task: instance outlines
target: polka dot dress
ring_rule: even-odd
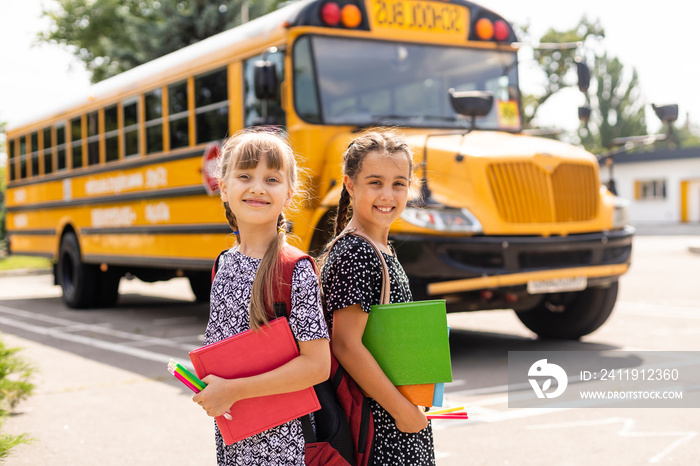
[[[252,285],[261,260],[243,255],[234,248],[223,254],[219,260],[219,268],[213,283],[210,300],[210,316],[204,337],[204,345],[213,343],[249,329],[249,309]],[[304,452],[305,444],[300,420],[296,419],[230,445],[225,445],[219,430],[215,423],[215,437],[218,465],[263,466],[304,465]],[[307,341],[322,338],[328,338],[328,331],[322,310],[317,277],[309,260],[301,260],[295,265],[292,278],[292,307],[289,317],[289,324],[297,341]]]
[[[381,296],[382,274],[381,263],[374,250],[364,239],[350,235],[346,235],[335,243],[322,270],[322,285],[326,300],[327,311],[331,312],[359,303],[365,312],[369,313],[372,305],[380,303]],[[373,460],[375,465],[435,465],[434,446],[431,425],[417,433],[405,433],[398,430],[392,416],[375,401],[371,399],[371,406],[374,419],[375,431]],[[389,272],[391,289],[390,298],[392,303],[412,301],[407,277],[396,257],[383,253]]]

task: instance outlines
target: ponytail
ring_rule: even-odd
[[[350,196],[344,184],[343,186],[340,197],[337,210],[335,225],[335,236],[339,235],[343,231],[347,225],[348,221],[350,206]]]

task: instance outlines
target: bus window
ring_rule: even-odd
[[[124,138],[125,156],[127,157],[139,155],[139,137],[138,114],[138,103],[137,100],[123,102],[123,109],[124,119],[123,124]]]
[[[195,110],[196,142],[203,143],[222,139],[226,137],[229,129],[229,111],[228,90],[227,67],[195,77]]]
[[[67,166],[66,161],[66,148],[65,141],[66,143],[65,123],[61,123],[56,126],[56,138],[57,160],[57,164],[56,171],[65,170]]]
[[[299,39],[294,46],[293,53],[294,81],[294,102],[297,113],[301,118],[311,123],[321,123],[321,117],[316,86],[316,78],[314,74],[313,60],[311,50],[311,42],[308,35]]]
[[[16,144],[14,139],[9,140],[9,159],[8,166],[9,176],[9,180],[12,181],[15,179],[15,150]]]
[[[53,166],[52,149],[53,145],[52,138],[52,132],[50,127],[48,127],[43,129],[43,154],[44,170],[44,174],[47,175],[53,172]]]
[[[27,178],[27,165],[26,156],[27,158],[26,151],[27,149],[26,136],[20,137],[19,150],[19,155],[20,173],[18,178],[23,179]]]
[[[275,99],[258,100],[255,95],[254,77],[255,61],[266,60],[275,64],[278,87],[284,79],[284,54],[280,51],[274,52],[269,52],[250,58],[244,62],[244,104],[245,108],[244,121],[245,126],[262,125],[285,125],[285,115],[282,109],[281,104],[279,88],[277,90],[277,95]]]
[[[118,129],[119,125],[118,118],[118,105],[114,105],[109,107],[105,108],[104,113],[105,149],[105,157],[107,163],[119,159],[119,133]]]
[[[449,89],[453,88],[458,91],[479,90],[496,92],[494,106],[489,115],[479,120],[480,129],[514,129],[515,122],[519,128],[519,117],[505,125],[498,119],[499,99],[518,102],[516,56],[514,52],[391,42],[314,36],[309,39],[315,67],[324,123],[337,124],[366,124],[378,121],[409,126],[469,127],[468,119],[455,113],[449,101]],[[371,46],[372,54],[366,53]],[[504,82],[507,89],[503,92]]]
[[[40,169],[39,157],[38,136],[37,132],[31,133],[30,141],[31,147],[30,146],[31,154],[30,158],[31,160],[31,175],[29,176],[35,177],[39,175]]]
[[[83,166],[82,149],[83,148],[82,143],[81,117],[78,117],[70,121],[71,146],[72,152],[72,169],[80,168]]]
[[[170,135],[170,149],[173,149],[190,145],[189,144],[188,101],[187,97],[187,81],[172,85],[168,87],[168,102],[169,110],[168,115]]]
[[[88,165],[92,165],[99,164],[99,132],[98,111],[87,114],[87,120],[88,140],[87,138],[88,146]]]
[[[146,146],[146,153],[149,154],[163,151],[162,104],[162,89],[157,89],[149,93],[145,94],[145,108]]]

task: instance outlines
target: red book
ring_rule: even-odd
[[[210,374],[229,379],[253,376],[270,371],[285,364],[299,355],[299,350],[285,317],[272,320],[269,327],[265,325],[257,331],[248,330],[213,344],[193,350],[189,354],[197,375],[201,379]],[[220,416],[215,418],[222,435],[224,442],[228,445],[305,415],[321,408],[313,387],[309,387],[299,391],[247,399],[234,403],[230,410],[232,421]]]

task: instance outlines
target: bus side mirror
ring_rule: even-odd
[[[276,99],[278,86],[276,70],[276,66],[273,62],[265,60],[257,60],[254,65],[254,80],[255,94],[256,98],[261,100],[268,99]]]
[[[677,104],[670,105],[658,106],[652,103],[652,107],[655,112],[657,116],[663,123],[667,123],[669,124],[677,121],[679,109]]]
[[[476,117],[482,117],[488,115],[493,106],[493,93],[485,91],[464,91],[458,92],[451,88],[449,91],[451,104],[454,110],[458,113],[465,116]]]
[[[591,77],[590,70],[584,62],[578,61],[576,63],[578,78],[578,86],[580,91],[585,94],[589,88],[590,82]]]

